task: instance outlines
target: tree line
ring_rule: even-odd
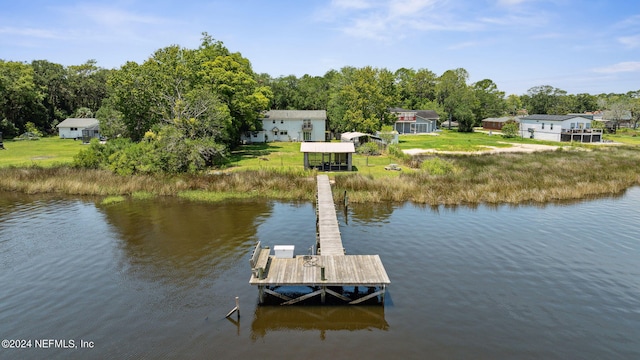
[[[435,110],[443,121],[457,121],[459,131],[472,131],[484,118],[518,114],[524,108],[531,114],[562,114],[601,110],[631,113],[634,119],[640,116],[640,90],[621,94],[574,94],[547,85],[532,87],[526,94],[506,96],[490,78],[469,84],[469,73],[463,68],[448,70],[439,75],[427,69],[399,69],[395,71],[367,66],[361,68],[349,67],[329,71],[322,76],[273,76],[253,72],[250,61],[237,52],[233,52],[204,32],[200,47],[193,49],[173,45],[157,50],[143,63],[128,62],[118,69],[102,69],[92,59],[81,65],[67,67],[44,60],[36,60],[29,63],[0,60],[0,131],[6,137],[16,136],[28,129],[35,129],[48,134],[56,134],[56,124],[69,117],[95,117],[99,120],[102,134],[117,141],[106,147],[94,146],[77,160],[82,166],[107,167],[120,173],[196,171],[225,161],[226,153],[238,145],[241,134],[261,129],[261,112],[271,109],[327,110],[329,130],[336,132],[354,131],[373,132],[396,122],[391,108]]]

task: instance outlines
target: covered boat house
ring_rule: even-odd
[[[304,169],[317,169],[323,171],[352,171],[352,159],[355,148],[354,144],[350,142],[333,143],[329,142],[305,142],[301,144],[300,150],[304,156]]]

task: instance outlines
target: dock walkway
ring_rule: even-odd
[[[284,300],[283,305],[293,304],[319,295],[323,304],[327,293],[350,304],[357,304],[373,298],[378,298],[380,303],[384,303],[384,294],[390,281],[379,255],[345,255],[339,228],[328,175],[317,175],[317,198],[316,215],[317,237],[316,241],[317,255],[296,256],[292,258],[277,257],[270,254],[270,249],[257,244],[250,262],[252,269],[250,284],[259,287],[259,301],[263,304],[265,293]],[[284,293],[278,291],[285,286],[296,286],[309,287],[312,292],[293,298]],[[354,286],[354,291],[348,296],[342,291],[345,286]],[[361,294],[357,287],[365,287],[369,290]],[[269,253],[268,261],[257,261],[264,258]]]
[[[317,236],[316,253],[326,256],[335,256],[344,255],[345,251],[343,246],[334,203],[332,194],[331,185],[328,176],[324,175],[317,175],[317,205],[316,209],[317,215]]]

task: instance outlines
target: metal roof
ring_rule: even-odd
[[[436,111],[432,110],[415,110],[411,109],[395,108],[391,108],[388,110],[395,113],[404,112],[412,112],[416,113],[416,116],[428,120],[439,119],[439,116]]]
[[[519,119],[518,117],[508,116],[510,117],[491,118],[487,118],[482,120],[482,122],[506,122],[510,120],[513,120],[517,122]]]
[[[536,114],[527,116],[519,118],[522,120],[532,120],[555,121],[563,121],[575,118],[581,117],[588,120],[591,120],[586,117],[585,117],[578,115],[555,115],[539,114]]]
[[[353,143],[349,142],[304,142],[301,143],[300,152],[307,153],[355,153],[355,147]]]
[[[94,125],[99,124],[98,120],[94,118],[67,118],[56,126],[58,128],[69,128],[74,127],[85,128]]]
[[[263,119],[280,119],[284,120],[289,119],[293,119],[298,120],[303,119],[326,120],[327,117],[326,110],[270,110],[265,113]]]

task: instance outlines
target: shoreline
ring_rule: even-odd
[[[410,202],[429,205],[516,204],[555,202],[619,194],[631,187],[640,184],[640,148],[617,146],[594,149],[557,149],[553,151],[514,152],[502,151],[494,154],[426,153],[425,164],[436,157],[435,168],[405,169],[397,174],[371,175],[363,171],[347,173],[333,172],[329,174],[335,184],[335,202],[343,202],[345,190],[350,203]],[[104,170],[90,170],[61,166],[52,168],[30,167],[0,169],[0,191],[13,191],[28,194],[44,193],[83,196],[147,198],[159,196],[176,196],[193,201],[213,202],[234,199],[313,200],[316,172],[291,167],[250,170],[240,168],[197,175],[139,175],[123,177]]]

